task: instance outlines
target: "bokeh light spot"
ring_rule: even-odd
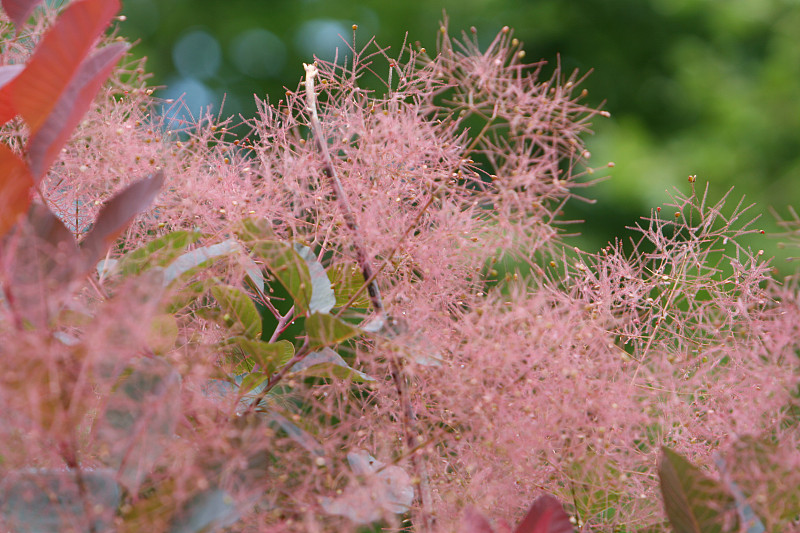
[[[238,70],[248,76],[260,79],[275,78],[281,75],[286,62],[287,50],[280,38],[270,31],[263,29],[253,29],[243,32],[235,37],[229,49],[232,61]]]
[[[309,60],[315,55],[321,59],[329,61],[334,59],[338,47],[340,50],[340,59],[345,56],[345,51],[349,51],[346,44],[348,36],[352,34],[351,23],[346,25],[341,21],[330,19],[314,19],[306,22],[298,29],[295,40],[297,49]]]
[[[172,51],[173,59],[177,71],[185,78],[193,78],[201,80],[207,79],[215,75],[221,64],[221,49],[217,40],[208,32],[201,30],[196,30],[183,35],[175,44]]]

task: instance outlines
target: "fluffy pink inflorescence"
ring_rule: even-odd
[[[120,283],[100,272],[60,301],[58,286],[49,294],[69,316],[20,333],[9,305],[1,308],[0,337],[7,368],[0,386],[3,469],[62,467],[68,455],[88,468],[103,468],[119,446],[137,450],[113,467],[129,498],[119,515],[128,528],[164,528],[173,520],[168,509],[185,509],[193,499],[219,486],[235,502],[241,531],[346,530],[355,526],[329,509],[346,505],[336,498],[365,480],[346,456],[357,449],[406,470],[416,493],[409,515],[416,530],[455,530],[465,507],[476,506],[494,518],[515,522],[538,493],[554,493],[581,525],[604,531],[665,527],[655,471],[660,446],[667,445],[707,467],[716,451],[740,466],[732,472],[768,525],[791,527],[769,499],[797,479],[798,304],[796,286],[777,287],[764,258],[736,243],[748,230],[740,206],[726,214],[723,200],[711,206],[705,195],[676,196],[666,214],[652,213],[636,242],[589,254],[566,247],[556,228],[561,208],[588,184],[583,135],[596,111],[582,105],[576,75],[564,80],[559,68],[542,82],[543,64],[524,65],[521,47],[505,27],[484,52],[472,36],[453,42],[443,25],[436,54],[407,47],[397,59],[374,45],[353,51],[347,64],[319,62],[316,92],[324,140],[356,223],[352,229],[325,173],[324,160],[309,128],[311,104],[302,90],[290,91],[276,106],[261,100],[258,115],[239,124],[205,115],[188,123],[162,115],[138,61],[121,67],[41,186],[41,196],[78,238],[85,233],[104,201],[125,184],[162,169],[167,182],[154,207],[136,221],[109,255],[110,259],[180,228],[203,233],[197,246],[225,241],[242,219],[264,219],[276,237],[308,245],[330,271],[357,266],[360,242],[373,269],[394,327],[349,346],[351,364],[377,380],[361,386],[334,379],[319,385],[290,379],[286,395],[270,404],[271,424],[260,424],[243,415],[238,397],[218,388],[226,364],[217,344],[225,333],[213,319],[214,301],[204,292],[165,318],[158,281],[145,276]],[[115,391],[130,370],[170,387],[153,389],[140,404],[126,404]],[[114,409],[148,413],[139,433],[121,435],[95,421]],[[242,254],[214,266],[205,276],[241,285],[247,263]],[[2,140],[16,148],[26,129],[16,122],[2,129]],[[24,60],[24,49],[4,48],[4,62]],[[161,344],[151,324],[174,333],[174,341]],[[400,519],[383,506],[376,515],[399,527]],[[369,492],[361,491],[360,506],[379,506]],[[3,258],[3,284],[13,275],[9,257]],[[347,314],[353,322],[371,314],[360,307]],[[767,465],[755,448],[774,446]],[[372,74],[381,90],[367,89]]]

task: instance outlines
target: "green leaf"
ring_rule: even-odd
[[[285,432],[293,440],[309,452],[316,456],[321,457],[325,457],[325,451],[322,445],[309,433],[299,427],[281,415],[274,411],[270,411],[265,415],[271,426],[277,426]]]
[[[747,502],[745,495],[739,487],[731,478],[730,474],[727,469],[724,459],[719,455],[715,453],[714,461],[721,475],[721,479],[733,497],[736,503],[736,509],[740,520],[744,527],[745,533],[765,533],[765,528],[753,509]]]
[[[328,275],[335,292],[336,301],[335,306],[341,307],[347,304],[352,296],[366,283],[360,268],[354,264],[338,264],[328,269]],[[356,308],[368,308],[371,306],[367,289],[363,289],[360,293],[356,300],[352,302],[351,307]]]
[[[701,470],[677,453],[666,447],[662,447],[662,453],[658,470],[662,495],[668,518],[676,533],[722,533],[726,517],[735,507],[734,498],[717,482],[703,474]],[[735,531],[738,527],[733,527],[730,531]]]
[[[287,243],[276,241],[260,241],[252,246],[253,253],[258,257],[264,260],[266,267],[285,288],[292,298],[298,313],[303,314],[308,310],[312,297],[313,285],[307,262]]]
[[[60,310],[55,320],[55,324],[64,327],[85,327],[92,323],[94,317],[80,310],[74,309],[67,308]]]
[[[173,293],[168,293],[168,297],[165,308],[167,312],[173,314],[178,312],[185,308],[200,297],[214,286],[219,285],[219,279],[209,278],[195,281]]]
[[[169,528],[168,533],[196,533],[218,531],[235,523],[239,520],[239,513],[231,496],[226,492],[220,489],[209,489],[196,495],[183,506]]]
[[[335,498],[322,497],[319,501],[322,508],[327,514],[345,516],[355,523],[365,525],[377,521],[386,513],[402,514],[408,511],[414,499],[413,480],[404,469],[395,465],[387,465],[377,460],[364,450],[355,450],[347,454],[347,459],[354,474],[358,476],[357,482],[349,484],[343,491],[336,491],[341,495]],[[525,530],[525,533],[550,533],[550,530],[541,529]]]
[[[260,293],[264,292],[264,279],[261,267],[254,262],[249,256],[245,256],[242,258],[244,263],[246,276],[245,275],[244,283],[254,290]]]
[[[138,533],[142,531],[167,531],[171,533],[193,533],[217,531],[234,524],[240,517],[233,500],[228,493],[216,487],[197,492],[191,498],[181,503],[175,489],[174,480],[167,480],[147,489],[130,505],[126,505],[120,516],[121,522],[115,530],[121,533]],[[165,530],[165,524],[169,524],[169,528]]]
[[[116,266],[117,271],[125,276],[138,274],[152,267],[165,267],[176,258],[184,252],[187,247],[201,238],[201,232],[177,231],[162,236],[133,251],[129,252],[120,259]]]
[[[744,435],[739,438],[735,448],[735,472],[760,472],[764,475],[759,477],[737,475],[737,481],[743,492],[753,494],[763,490],[769,497],[767,502],[760,502],[756,507],[769,510],[776,513],[778,520],[790,522],[800,515],[800,491],[788,489],[795,484],[796,469],[779,458],[785,457],[785,449],[791,449],[791,444],[781,439],[776,438],[773,431],[759,436]]]
[[[141,358],[133,363],[130,369],[120,377],[118,385],[107,400],[105,410],[95,422],[93,430],[99,449],[98,455],[105,463],[118,471],[118,481],[130,491],[135,492],[144,479],[162,458],[164,443],[173,437],[179,408],[180,376],[163,358]]]
[[[267,374],[257,373],[250,373],[242,375],[241,382],[239,385],[240,394],[246,395],[252,392],[255,395],[263,389],[262,384],[267,381],[269,376]]]
[[[249,218],[241,221],[234,231],[238,238],[249,245],[263,241],[270,241],[275,240],[275,235],[266,219],[262,218]]]
[[[92,511],[93,531],[112,531],[114,516],[120,501],[120,488],[115,480],[116,472],[111,469],[82,469],[81,474],[86,496],[81,495],[75,471],[56,469],[27,469],[22,471],[5,472],[0,487],[0,514],[5,530],[35,533],[45,533],[74,530],[76,524],[86,524],[86,514],[87,504]]]
[[[261,317],[254,303],[246,293],[232,286],[213,286],[210,291],[220,306],[225,324],[233,335],[242,336],[252,339],[260,338],[262,331]]]
[[[269,343],[240,336],[228,339],[224,342],[225,348],[232,352],[235,364],[234,373],[239,374],[253,371],[257,363],[266,374],[270,374],[288,362],[294,355],[294,347],[292,343],[286,340]]]
[[[129,504],[121,507],[120,517],[122,522],[116,529],[117,533],[139,533],[143,531],[156,531],[163,530],[164,524],[168,523],[178,506],[175,493],[175,483],[173,479],[168,479],[157,484],[146,487],[141,492],[141,496]]]
[[[179,327],[173,314],[166,313],[154,316],[151,321],[150,328],[147,335],[147,342],[149,347],[155,354],[162,355],[170,351],[174,346],[179,334]]]
[[[212,245],[201,247],[181,255],[170,264],[164,271],[164,287],[187,274],[195,271],[196,269],[209,266],[217,260],[237,252],[241,249],[238,243],[231,239]]]
[[[327,313],[312,313],[306,320],[306,329],[311,349],[314,350],[320,348],[337,344],[362,334],[361,330]]]
[[[291,368],[291,373],[318,377],[329,378],[334,377],[342,379],[347,379],[358,382],[376,381],[375,379],[368,375],[349,366],[340,355],[330,348],[324,348],[320,351],[309,354]]]
[[[586,520],[593,520],[609,522],[617,518],[627,505],[625,499],[621,497],[625,490],[624,484],[620,482],[621,471],[618,464],[607,456],[599,456],[595,454],[588,454],[587,456],[565,465],[568,478],[575,480],[570,485],[572,500],[577,515],[582,517]]]
[[[336,304],[336,298],[330,281],[324,267],[317,259],[312,250],[308,247],[298,244],[294,245],[295,250],[306,263],[312,283],[312,292],[308,307],[309,311],[313,312],[328,313]]]
[[[256,259],[263,259],[267,268],[289,292],[299,313],[312,312],[328,312],[335,306],[336,302],[330,281],[324,268],[309,247],[298,244],[293,245],[276,240],[274,234],[265,219],[245,219],[234,232],[252,251]]]

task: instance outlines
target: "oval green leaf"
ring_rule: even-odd
[[[202,235],[198,232],[182,231],[175,231],[162,236],[133,251],[129,252],[120,259],[115,268],[120,273],[125,276],[138,274],[150,268],[157,267],[165,267],[184,252],[188,246],[200,239]]]
[[[658,471],[661,490],[667,515],[675,533],[722,533],[726,531],[723,527],[726,522],[726,513],[735,509],[735,500],[719,483],[705,475],[702,471],[676,452],[663,446]],[[735,524],[731,531],[738,530]]]
[[[333,350],[329,348],[323,348],[322,350],[310,353],[299,362],[292,366],[291,371],[294,374],[300,374],[303,376],[312,376],[326,378],[335,378],[351,380],[357,382],[375,381],[375,379],[364,373],[349,366],[341,356]]]
[[[233,374],[241,374],[252,372],[257,364],[265,374],[270,374],[288,362],[294,355],[294,345],[285,339],[274,343],[269,343],[237,335],[223,342],[224,347],[231,355],[234,366]]]
[[[334,345],[363,334],[360,329],[329,314],[325,313],[312,313],[306,320],[306,328],[310,346],[312,350]]]
[[[248,295],[240,289],[230,286],[218,286],[211,287],[211,293],[217,301],[223,314],[224,323],[228,328],[232,335],[245,337],[251,339],[259,339],[262,332],[262,324],[261,317],[254,303]]]

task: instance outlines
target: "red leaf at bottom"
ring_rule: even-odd
[[[564,510],[558,499],[551,495],[546,494],[537,498],[533,503],[526,515],[514,531],[514,533],[574,533],[574,528],[569,516]]]

